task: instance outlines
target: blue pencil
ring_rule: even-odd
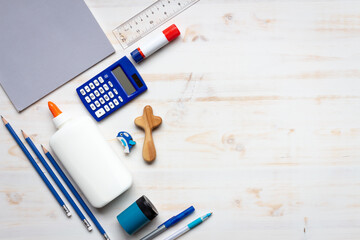
[[[89,208],[81,197],[78,193],[75,188],[62,170],[49,151],[42,145],[41,146],[43,151],[54,167],[67,185],[73,194],[91,219],[99,231],[103,236],[106,240],[110,240],[110,239],[105,231],[95,217]]]
[[[88,231],[92,231],[92,227],[76,204],[66,190],[52,170],[35,145],[31,139],[25,132],[21,130],[22,133],[25,139],[38,158],[46,169],[61,191],[72,206],[75,210],[77,214],[80,218],[84,224]]]
[[[54,188],[53,187],[40,168],[25,146],[20,139],[9,123],[1,116],[1,118],[4,124],[16,142],[28,159],[49,189],[58,202],[65,212],[68,217],[72,216],[71,215],[70,211]]]

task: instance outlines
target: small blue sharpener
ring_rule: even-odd
[[[117,216],[117,219],[120,224],[126,232],[130,235],[131,235],[140,229],[152,220],[158,215],[158,212],[155,207],[147,197],[143,195],[142,197],[141,197],[135,202]]]

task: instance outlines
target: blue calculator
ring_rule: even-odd
[[[125,56],[107,68],[85,83],[77,88],[77,92],[82,102],[93,117],[98,121],[100,121],[148,89],[147,87],[137,70],[127,57]]]

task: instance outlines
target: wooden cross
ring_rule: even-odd
[[[143,152],[142,154],[144,159],[147,163],[151,163],[155,160],[156,156],[156,151],[152,135],[152,130],[157,127],[162,123],[162,121],[161,117],[153,115],[153,111],[151,106],[148,105],[144,107],[143,114],[142,116],[136,118],[134,122],[136,126],[140,127],[141,128],[145,131],[145,136],[143,148]]]

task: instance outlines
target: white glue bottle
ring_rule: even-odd
[[[85,116],[74,119],[65,113],[62,113],[54,103],[49,102],[48,106],[54,117],[53,121],[58,130],[50,139],[50,146],[58,158],[81,190],[92,206],[97,208],[101,208],[131,187],[132,181],[131,175],[111,148],[107,143],[90,117]]]

